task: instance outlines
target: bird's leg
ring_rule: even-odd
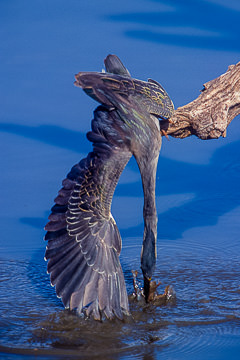
[[[148,148],[147,155],[145,151],[145,156],[140,157],[136,157],[141,174],[144,196],[144,205],[143,209],[144,225],[144,232],[142,249],[141,256],[141,268],[143,273],[144,281],[144,295],[147,303],[149,299],[150,289],[150,282],[155,268],[157,252],[156,254],[156,250],[157,228],[157,216],[155,200],[155,194],[156,172],[159,153],[161,145],[161,140],[153,147]]]
[[[149,299],[150,289],[150,284],[155,267],[157,254],[156,251],[157,229],[157,215],[147,216],[144,210],[144,232],[142,249],[141,256],[141,268],[143,273],[144,279],[144,295],[147,303]]]

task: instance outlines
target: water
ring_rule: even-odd
[[[158,264],[155,277],[162,281],[161,292],[168,283],[175,288],[177,300],[161,306],[134,301],[131,297],[130,304],[132,318],[126,318],[124,322],[116,321],[101,323],[82,319],[62,308],[60,301],[55,297],[53,289],[49,286],[48,277],[44,271],[43,250],[36,251],[31,261],[5,259],[0,262],[2,270],[0,288],[1,318],[1,343],[5,346],[1,349],[6,353],[38,355],[45,357],[51,356],[62,357],[70,356],[74,358],[99,358],[124,359],[130,357],[138,359],[157,359],[161,353],[161,358],[168,359],[178,354],[178,358],[195,357],[200,359],[210,345],[214,343],[214,351],[224,354],[224,349],[228,350],[239,344],[240,329],[239,244],[220,243],[216,246],[205,241],[198,243],[189,239],[185,242],[177,241],[170,245],[168,241],[162,241],[158,248]],[[133,291],[131,268],[139,268],[139,258],[135,255],[140,253],[139,239],[131,238],[125,240],[130,245],[123,248],[122,261],[129,294]]]
[[[150,77],[161,82],[173,99],[177,108],[197,97],[203,83],[225,72],[227,67],[240,60],[237,20],[240,15],[239,3],[235,0],[183,1],[102,1],[81,2],[60,0],[48,2],[41,1],[14,1],[0,3],[0,58],[1,62],[0,133],[1,168],[0,187],[1,208],[0,269],[0,359],[30,358],[47,359],[141,359],[148,360],[171,359],[238,359],[240,348],[240,241],[240,195],[239,191],[240,169],[240,129],[239,116],[229,126],[227,139],[205,142],[192,138],[181,140],[171,139],[170,143],[164,140],[157,173],[158,257],[154,279],[161,281],[159,293],[169,284],[176,291],[176,301],[160,306],[133,301],[132,270],[138,270],[141,283],[140,256],[143,229],[142,210],[143,201],[141,182],[136,163],[131,160],[120,180],[113,202],[112,210],[123,239],[121,260],[130,300],[131,317],[124,320],[100,323],[82,319],[65,310],[50,285],[44,260],[43,228],[61,182],[73,164],[77,163],[91,149],[84,135],[89,129],[95,103],[73,85],[75,73],[86,70],[101,70],[104,57],[109,53],[117,53],[134,77],[142,79]]]

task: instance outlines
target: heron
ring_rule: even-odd
[[[130,314],[128,298],[124,277],[119,258],[122,242],[118,228],[111,212],[112,197],[120,176],[131,157],[134,156],[140,171],[144,197],[143,213],[144,223],[144,230],[141,254],[141,266],[144,282],[143,295],[148,302],[150,283],[154,272],[156,261],[157,217],[155,198],[156,170],[162,141],[160,125],[161,119],[168,122],[175,108],[167,93],[159,83],[153,80],[143,81],[132,78],[129,72],[116,55],[108,55],[104,61],[106,71],[98,72],[81,72],[75,75],[75,85],[83,89],[85,93],[101,104],[96,108],[91,125],[91,131],[87,133],[87,138],[93,145],[92,151],[70,170],[63,182],[49,217],[49,221],[45,227],[47,244],[44,259],[48,261],[47,268],[51,283],[66,308],[97,320],[117,318],[121,319]]]

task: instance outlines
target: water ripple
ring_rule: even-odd
[[[112,356],[124,358],[125,354],[130,354],[134,358],[143,358],[150,345],[160,354],[162,358],[175,355],[190,356],[197,353],[201,354],[211,342],[220,352],[221,347],[231,346],[240,334],[240,325],[239,248],[222,244],[215,246],[190,240],[186,242],[179,241],[173,242],[162,241],[157,248],[159,254],[155,276],[162,281],[160,292],[169,284],[175,289],[177,296],[176,302],[161,306],[139,302],[130,299],[130,305],[132,316],[123,322],[117,321],[99,323],[81,319],[68,311],[62,310],[62,306],[49,285],[49,280],[45,272],[45,264],[38,255],[32,262],[4,260],[0,261],[1,277],[0,288],[1,318],[0,325],[2,352],[36,355],[67,356],[78,357],[80,350],[82,357],[114,358]],[[139,239],[131,239],[131,245],[123,249],[123,267],[129,294],[133,291],[131,270],[139,267],[139,258],[135,255],[140,253],[141,246]],[[152,360],[159,357],[153,355]],[[143,280],[139,274],[139,281]]]

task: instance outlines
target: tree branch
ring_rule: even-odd
[[[217,78],[206,83],[198,98],[188,104],[185,105],[176,109],[170,121],[164,120],[160,121],[162,134],[178,138],[183,138],[194,135],[202,139],[211,139],[218,138],[221,136],[225,137],[227,127],[236,116],[240,114],[240,62],[235,65],[229,65],[227,72]]]

